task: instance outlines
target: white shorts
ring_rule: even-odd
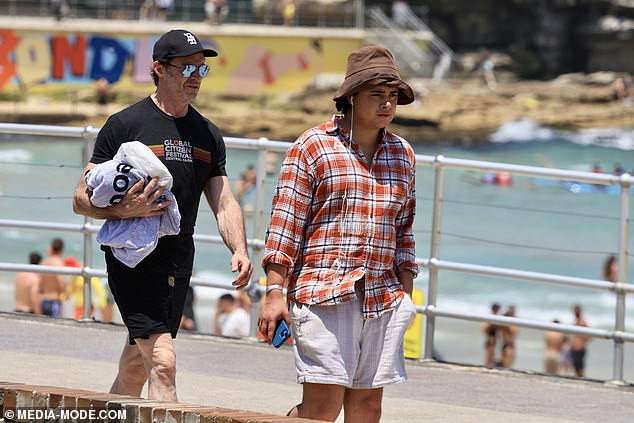
[[[408,295],[404,295],[396,308],[378,318],[364,319],[361,312],[362,299],[358,299],[333,306],[324,306],[310,305],[292,302],[290,311],[292,323],[291,327],[295,357],[298,383],[334,384],[350,388],[364,389],[375,388],[407,380],[403,347],[404,334],[416,315],[414,304]]]

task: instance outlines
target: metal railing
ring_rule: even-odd
[[[416,155],[417,165],[434,168],[434,190],[430,257],[426,258],[417,257],[417,262],[429,269],[429,278],[425,306],[417,306],[417,311],[427,316],[424,328],[424,360],[432,360],[436,317],[518,326],[532,329],[547,330],[612,340],[614,345],[612,382],[622,385],[624,369],[624,342],[634,342],[634,333],[625,331],[626,295],[634,292],[634,286],[627,283],[630,221],[630,190],[634,182],[634,177],[628,174],[618,176],[585,172],[469,160],[447,158],[442,156]],[[440,255],[445,171],[452,168],[482,171],[505,171],[513,174],[596,184],[620,186],[620,198],[619,234],[617,246],[618,279],[616,283],[590,279],[457,262],[441,260]],[[439,271],[449,271],[511,278],[532,282],[537,282],[615,292],[617,297],[613,330],[545,322],[536,320],[503,316],[466,313],[437,307]],[[103,271],[92,268],[92,239],[98,228],[87,218],[83,225],[9,220],[0,220],[0,227],[39,229],[53,229],[83,233],[85,246],[82,268],[56,268],[0,262],[0,271],[25,271],[80,275],[84,277],[84,298],[91,298],[89,276],[105,276]],[[256,214],[254,220],[254,234],[263,234],[265,222],[264,199],[266,155],[268,151],[284,152],[289,144],[262,139],[224,138],[228,148],[254,149],[258,150]],[[89,141],[84,153],[87,162],[98,129],[11,124],[0,124],[0,133],[72,137]],[[258,284],[259,264],[264,244],[262,239],[252,238],[247,241],[252,250],[253,263],[256,267],[250,286],[253,297],[257,300],[261,291]],[[195,235],[196,242],[223,243],[219,236]],[[192,284],[228,288],[226,284],[216,284],[192,278]],[[89,316],[90,301],[84,301],[84,317]]]

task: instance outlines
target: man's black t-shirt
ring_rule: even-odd
[[[151,266],[155,269],[173,270],[176,274],[184,274],[191,271],[193,259],[193,242],[191,237],[193,233],[201,195],[205,184],[209,178],[226,175],[225,167],[226,155],[224,141],[218,128],[211,122],[190,106],[187,115],[181,118],[174,118],[166,114],[155,105],[151,98],[148,97],[111,116],[98,134],[93,155],[90,162],[98,164],[112,159],[122,143],[133,141],[139,141],[148,146],[166,166],[173,177],[173,186],[171,190],[176,197],[181,217],[180,234],[176,236],[166,236],[161,238],[155,251],[139,264],[138,267]]]

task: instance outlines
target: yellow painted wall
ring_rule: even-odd
[[[0,28],[0,91],[20,86],[26,87],[61,84],[92,84],[101,77],[108,79],[115,87],[118,83],[123,87],[136,86],[151,89],[149,74],[152,47],[159,34],[132,34],[74,31],[59,32]],[[321,73],[344,74],[348,53],[362,46],[362,39],[358,37],[329,36],[324,33],[311,34],[306,31],[298,31],[296,36],[289,34],[267,36],[265,30],[262,34],[245,36],[232,34],[199,35],[203,42],[219,50],[220,57],[206,59],[211,66],[211,72],[203,85],[203,91],[225,94],[249,94],[253,95],[299,91],[306,87]]]

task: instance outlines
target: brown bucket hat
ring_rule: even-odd
[[[377,85],[385,83],[398,86],[398,99],[397,104],[402,105],[410,104],[416,99],[412,88],[401,79],[393,56],[389,50],[383,47],[377,46],[366,46],[351,53],[348,57],[346,75],[344,81],[337,90],[333,99],[335,101],[359,91],[363,85],[368,84]]]

